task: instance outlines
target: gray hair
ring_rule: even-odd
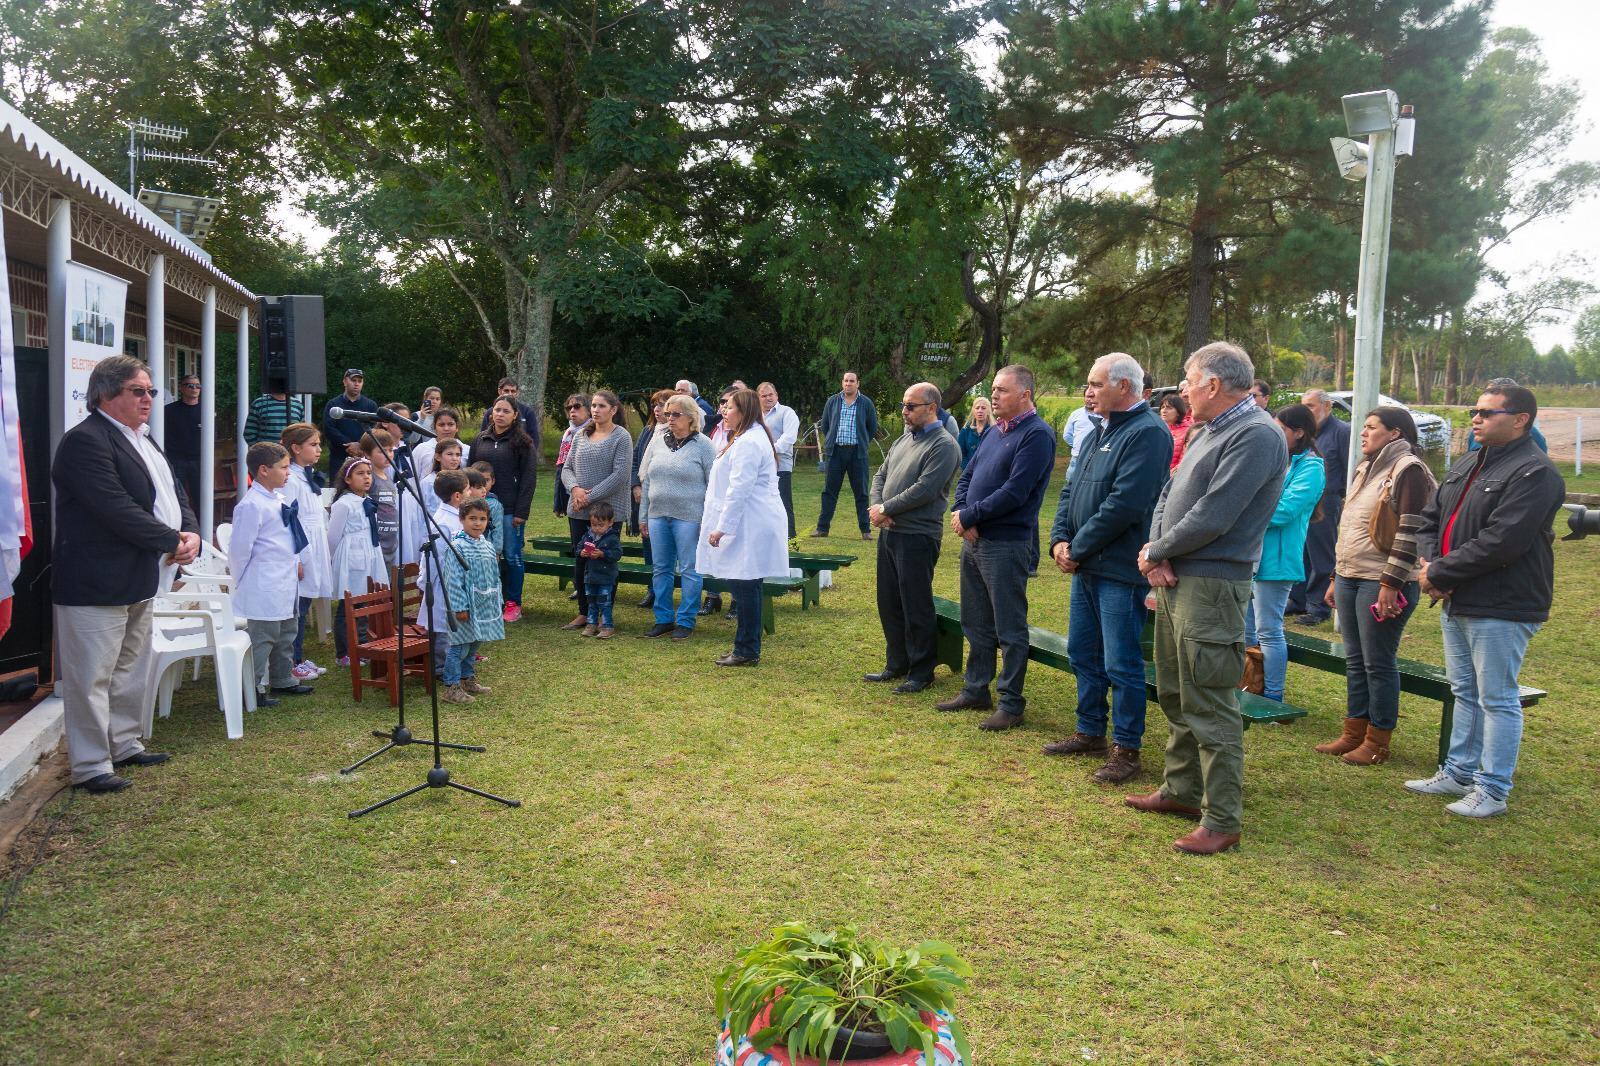
[[[1302,402],[1308,406],[1314,403],[1321,405],[1332,403],[1326,391],[1319,388],[1313,388],[1305,391],[1302,395]]]
[[[697,386],[694,382],[687,379],[681,379],[675,384],[680,384],[687,385],[691,397],[698,398],[700,394]]]
[[[1111,352],[1097,360],[1095,365],[1104,365],[1108,384],[1127,382],[1132,393],[1136,396],[1142,394],[1144,386],[1144,371],[1135,358],[1125,352]]]
[[[1010,364],[997,371],[996,376],[1007,375],[1012,377],[1019,388],[1033,395],[1035,390],[1035,375],[1031,369],[1021,364]]]
[[[667,412],[675,410],[686,415],[689,419],[691,427],[698,432],[703,432],[703,422],[704,416],[699,406],[692,398],[678,393],[663,401],[663,411]]]
[[[141,372],[149,373],[149,366],[143,361],[129,355],[115,355],[100,360],[91,371],[87,388],[86,405],[91,410],[97,410],[101,403],[114,398],[135,377]]]
[[[918,397],[920,402],[930,402],[937,405],[942,403],[942,392],[934,383],[924,381],[913,384],[908,391],[913,391]]]
[[[1227,392],[1234,393],[1250,392],[1254,385],[1255,371],[1252,361],[1242,348],[1230,342],[1218,341],[1203,346],[1190,355],[1185,364],[1185,371],[1193,370],[1205,377],[1215,378]]]

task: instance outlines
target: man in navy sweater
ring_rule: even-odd
[[[953,698],[935,705],[939,711],[993,708],[988,686],[996,678],[996,651],[1004,656],[998,679],[999,705],[979,728],[1000,731],[1022,725],[1025,704],[1023,693],[1029,647],[1027,589],[1028,574],[1037,545],[1038,514],[1055,459],[1055,434],[1034,408],[1034,374],[1026,367],[1015,363],[997,372],[990,391],[997,431],[986,435],[958,482],[949,526],[964,540],[960,563],[961,622],[970,647],[963,689]]]
[[[1067,652],[1077,680],[1077,725],[1073,735],[1044,747],[1046,755],[1103,755],[1106,761],[1092,775],[1097,784],[1119,784],[1138,774],[1147,703],[1141,635],[1145,626],[1148,585],[1138,566],[1138,552],[1147,541],[1155,505],[1167,478],[1174,446],[1172,434],[1143,398],[1143,370],[1130,355],[1115,352],[1098,359],[1089,372],[1086,394],[1103,418],[1073,456],[1073,472],[1062,489],[1050,540],[1052,557],[1061,573],[1073,575]],[[1107,747],[1108,693],[1112,744]]]

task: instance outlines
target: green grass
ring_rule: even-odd
[[[393,721],[379,697],[354,707],[335,673],[311,700],[254,713],[242,741],[228,742],[205,684],[184,686],[155,743],[177,757],[120,796],[63,798],[50,856],[25,883],[0,933],[0,1059],[9,1063],[143,1061],[707,1063],[715,1035],[710,979],[736,950],[784,920],[859,922],[873,936],[948,939],[978,971],[960,1006],[981,1063],[1010,1066],[1083,1062],[1569,1063],[1600,1060],[1600,876],[1594,711],[1600,679],[1598,543],[1559,544],[1557,615],[1533,643],[1523,676],[1552,695],[1531,712],[1510,815],[1484,824],[1454,818],[1399,783],[1432,770],[1438,707],[1406,696],[1392,763],[1355,770],[1308,750],[1337,731],[1344,691],[1339,679],[1291,667],[1289,695],[1314,713],[1298,724],[1249,731],[1244,850],[1212,861],[1175,856],[1169,845],[1186,824],[1134,813],[1086,779],[1092,766],[1043,758],[1038,746],[1072,728],[1072,679],[1037,667],[1029,672],[1029,727],[995,736],[975,730],[976,716],[935,714],[930,704],[956,690],[944,673],[928,695],[896,698],[857,679],[881,664],[870,547],[838,538],[828,548],[867,551],[813,611],[785,601],[758,670],[720,671],[709,663],[731,640],[719,618],[686,645],[636,641],[648,618],[624,595],[619,639],[603,644],[556,630],[571,608],[547,578],[529,582],[526,615],[482,672],[494,696],[445,714],[446,737],[486,743],[488,753],[447,758],[459,781],[522,799],[514,812],[452,790],[429,791],[354,823],[345,812],[421,781],[429,759],[420,749],[388,754],[347,780],[334,771],[374,746],[366,731]],[[1055,574],[1032,584],[1034,623],[1064,627],[1068,582]],[[1422,610],[1407,630],[1403,655],[1441,661],[1437,613]],[[1156,782],[1166,727],[1152,707],[1143,789]],[[819,482],[806,471],[795,480],[804,526],[815,513]],[[957,596],[955,544],[947,540],[936,591]],[[559,528],[542,504],[538,532]]]

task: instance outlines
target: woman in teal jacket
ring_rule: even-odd
[[[1304,549],[1308,526],[1313,520],[1325,486],[1324,463],[1316,449],[1316,420],[1309,408],[1299,403],[1281,409],[1275,416],[1288,444],[1290,460],[1282,492],[1264,537],[1261,560],[1254,580],[1251,616],[1246,620],[1246,644],[1260,646],[1263,661],[1265,697],[1283,702],[1287,664],[1287,647],[1282,626],[1288,598],[1294,584],[1304,579]]]

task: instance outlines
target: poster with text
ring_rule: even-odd
[[[66,370],[63,397],[66,407],[63,430],[70,429],[87,416],[86,398],[90,373],[101,359],[123,352],[127,281],[76,262],[67,265],[67,291]]]

